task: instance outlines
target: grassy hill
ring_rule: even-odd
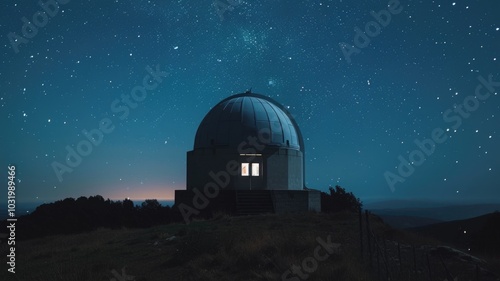
[[[317,237],[326,240],[330,234],[332,241],[342,245],[338,252],[319,264],[317,269],[311,276],[310,280],[370,280],[358,256],[356,234],[357,223],[352,214],[332,215],[308,214],[297,216],[283,216],[269,215],[242,217],[222,217],[209,221],[195,221],[188,225],[172,224],[144,229],[99,230],[88,233],[65,236],[53,236],[19,242],[17,249],[16,275],[19,280],[65,280],[109,280],[113,279],[112,269],[121,274],[123,267],[128,275],[135,276],[135,280],[280,280],[282,274],[294,264],[301,264],[304,259],[314,255],[314,250],[318,246]],[[2,243],[2,251],[7,247]],[[338,276],[326,279],[325,276]]]
[[[17,242],[15,277],[4,269],[0,274],[0,280],[58,281],[115,280],[133,280],[137,281],[158,280],[306,280],[377,280],[377,267],[370,267],[366,250],[366,240],[364,259],[360,255],[359,222],[357,213],[342,212],[334,214],[267,215],[240,217],[231,217],[221,214],[210,220],[195,221],[188,225],[180,224],[169,224],[143,229],[121,229],[113,230],[103,229],[81,234],[51,236]],[[440,242],[390,228],[374,216],[370,221],[374,235],[394,241],[403,248],[402,252],[406,255],[407,245],[427,245],[432,248]],[[410,267],[400,267],[397,280],[429,280],[420,278],[424,274],[414,273]],[[397,265],[396,256],[390,249],[383,258],[390,264]],[[323,244],[329,240],[335,244],[326,251]],[[436,280],[443,280],[441,272],[435,271]],[[8,245],[1,243],[1,249],[5,254]],[[453,261],[458,268],[464,266]],[[372,265],[377,264],[373,256]]]
[[[500,257],[500,212],[496,212],[469,219],[445,222],[423,226],[412,229],[414,231],[426,236],[433,237],[442,241],[446,241],[450,243],[454,246],[470,250],[473,253],[485,253],[496,254]]]

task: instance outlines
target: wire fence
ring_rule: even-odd
[[[446,246],[414,245],[407,244],[387,239],[374,233],[370,224],[372,215],[367,209],[364,213],[360,207],[359,212],[359,224],[360,254],[364,262],[368,264],[374,276],[379,280],[401,280],[418,281],[422,280],[431,281],[470,281],[476,281],[499,280],[482,266],[483,261],[472,256]]]

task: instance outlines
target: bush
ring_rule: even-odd
[[[322,192],[321,195],[321,211],[325,213],[329,213],[342,211],[346,210],[356,212],[363,206],[359,198],[356,198],[352,192],[347,193],[345,189],[337,185],[335,188],[329,187],[330,194]]]

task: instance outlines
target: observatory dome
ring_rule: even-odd
[[[243,142],[248,142],[248,138],[259,136],[259,133],[270,142],[265,143],[266,146],[274,146],[303,151],[303,142],[301,134],[297,125],[290,113],[281,105],[270,98],[262,95],[246,92],[248,93],[233,95],[223,100],[213,107],[204,118],[198,128],[195,138],[194,149],[220,147],[237,148]]]

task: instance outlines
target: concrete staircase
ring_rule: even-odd
[[[236,215],[255,215],[267,213],[274,213],[274,208],[273,201],[271,196],[271,192],[267,190],[241,190],[236,192]]]

